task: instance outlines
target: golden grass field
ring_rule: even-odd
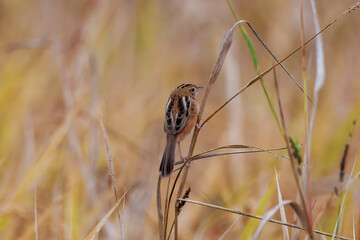
[[[215,0],[155,1],[98,1],[94,0],[62,1],[32,1],[2,0],[0,7],[0,239],[85,239],[116,202],[108,169],[106,145],[99,118],[100,114],[107,132],[107,139],[112,152],[114,177],[119,197],[128,192],[120,204],[121,226],[115,210],[94,239],[159,239],[157,196],[158,169],[165,145],[165,134],[163,130],[164,109],[170,92],[181,83],[192,83],[205,87],[217,58],[222,38],[235,21],[227,2]],[[360,145],[360,129],[352,122],[360,117],[360,9],[345,15],[321,34],[323,48],[319,49],[315,39],[305,47],[305,56],[299,51],[282,63],[300,84],[304,86],[302,56],[306,59],[307,93],[314,100],[314,87],[320,68],[317,61],[319,52],[324,56],[324,84],[318,94],[309,154],[311,163],[302,167],[310,174],[308,187],[301,181],[306,196],[311,198],[313,228],[333,234],[340,207],[345,196],[336,234],[348,238],[360,239],[360,162],[355,163],[351,184],[346,188]],[[191,188],[189,199],[263,216],[279,203],[274,167],[276,166],[282,199],[298,201],[298,190],[289,160],[266,153],[248,153],[201,159],[191,163],[184,188]],[[285,147],[285,143],[259,81],[242,93],[212,118],[200,131],[194,153],[225,145],[240,144],[265,149]],[[301,45],[301,1],[231,0],[237,18],[249,21],[263,40],[279,60]],[[178,218],[178,239],[251,239],[259,224],[259,220],[186,202]],[[246,43],[239,29],[235,27],[233,42],[219,76],[209,93],[202,120],[207,117],[257,75]],[[307,130],[304,94],[281,68],[277,66],[276,71],[287,134],[302,144],[302,156],[306,155]],[[320,28],[324,27],[357,1],[350,0],[315,0]],[[247,27],[243,25],[255,48],[259,61],[259,72],[265,71],[276,62]],[[316,32],[311,1],[304,1],[303,11],[305,40],[311,38]],[[281,225],[267,223],[258,239],[286,239]],[[273,71],[262,78],[276,111],[280,117]],[[339,182],[340,164],[346,143],[350,147],[346,158],[344,182]],[[285,207],[287,222],[300,225],[294,212],[290,207]],[[306,232],[289,229],[291,239],[306,239]],[[174,201],[170,206],[167,234],[174,218]],[[183,153],[188,151],[191,139],[191,135],[181,143]],[[166,192],[167,179],[160,184],[163,198]],[[307,100],[309,120],[313,112],[312,104]],[[274,153],[288,157],[286,149]],[[278,210],[272,219],[282,220]],[[172,174],[171,181],[175,178],[177,172]],[[201,101],[204,91],[198,95]],[[318,239],[327,239],[318,235]]]

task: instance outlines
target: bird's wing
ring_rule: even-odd
[[[191,100],[189,96],[183,96],[176,99],[174,99],[170,98],[167,104],[165,114],[164,129],[166,133],[170,134],[174,134],[174,135],[178,133],[185,127],[187,123],[190,119]]]

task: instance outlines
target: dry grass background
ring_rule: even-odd
[[[0,7],[0,239],[35,239],[35,183],[38,239],[83,239],[115,203],[107,171],[106,150],[98,115],[102,115],[114,159],[114,168],[119,194],[132,187],[125,200],[123,219],[126,239],[157,239],[156,186],[159,165],[165,144],[162,121],[167,98],[173,88],[185,81],[205,86],[217,56],[222,37],[235,20],[225,1],[186,0],[182,1],[80,1],[24,1],[2,0]],[[326,74],[325,84],[320,93],[312,140],[311,165],[313,199],[314,203],[313,212],[317,228],[329,232],[333,231],[337,216],[338,198],[332,193],[338,178],[340,161],[354,119],[360,118],[360,43],[360,17],[357,11],[346,16],[323,34]],[[296,199],[296,191],[288,160],[278,160],[267,153],[205,159],[192,163],[186,185],[192,188],[189,198],[262,215],[278,202],[275,182],[274,163],[277,167],[283,199]],[[204,126],[194,153],[227,144],[246,144],[263,148],[282,147],[284,144],[259,82],[242,94]],[[231,2],[238,17],[249,21],[280,60],[300,44],[300,1],[280,1],[249,0]],[[240,32],[236,29],[233,44],[220,75],[212,90],[204,113],[205,117],[219,106],[256,75],[249,52]],[[179,218],[180,239],[218,239],[239,216],[193,205],[187,203]],[[305,143],[302,93],[281,69],[277,73],[289,135]],[[345,205],[340,235],[352,237],[354,215],[357,236],[360,235],[360,202],[359,179],[350,185]],[[316,1],[321,26],[326,25],[355,1]],[[98,239],[120,239],[120,228],[115,212],[101,231]],[[224,239],[244,239],[252,221],[243,216],[231,229]],[[307,47],[309,86],[311,93],[316,69],[314,43],[310,43]],[[301,54],[297,53],[284,64],[297,80],[301,82]],[[359,148],[360,132],[355,130],[345,171],[349,174]],[[272,59],[251,35],[257,52],[261,71],[273,65]],[[307,39],[315,33],[310,3],[305,1],[305,32]],[[262,234],[263,239],[282,239],[282,227],[269,223]],[[272,99],[276,99],[272,73],[263,78]],[[293,212],[289,210],[287,214],[289,223],[294,221]],[[182,149],[186,150],[190,141],[190,136],[182,144]],[[360,170],[357,164],[354,174]]]

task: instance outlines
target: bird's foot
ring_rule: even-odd
[[[201,119],[198,123],[197,122],[195,126],[199,131],[203,126],[204,128],[203,122]]]
[[[188,161],[188,157],[186,157],[180,156],[180,157],[184,164],[185,162],[186,164],[186,166],[190,167],[190,162]]]

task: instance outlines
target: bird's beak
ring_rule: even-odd
[[[197,90],[199,90],[203,89],[203,87],[197,87]]]

